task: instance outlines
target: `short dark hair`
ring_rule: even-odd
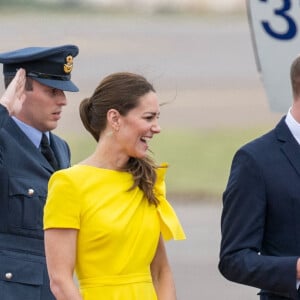
[[[292,90],[294,97],[300,95],[300,54],[293,62],[290,69],[290,78],[291,82]]]
[[[26,77],[25,90],[28,91],[32,91],[33,89],[33,79],[28,77]],[[5,76],[4,79],[4,84],[5,88],[7,88],[9,84],[10,84],[14,77],[15,76]]]

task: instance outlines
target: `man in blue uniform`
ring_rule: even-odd
[[[74,44],[55,47],[30,47],[0,54],[0,62],[3,66],[6,90],[0,100],[0,299],[7,300],[55,300],[50,290],[45,260],[43,233],[43,209],[46,199],[48,179],[55,170],[70,167],[70,153],[68,144],[50,131],[56,128],[61,115],[62,109],[67,103],[64,91],[77,92],[78,88],[71,82],[71,73],[73,66],[73,59],[78,53],[78,49]]]

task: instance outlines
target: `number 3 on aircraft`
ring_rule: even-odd
[[[294,38],[296,36],[297,32],[297,26],[294,20],[289,14],[289,12],[291,8],[291,0],[281,0],[282,4],[282,6],[278,8],[274,8],[274,15],[278,17],[278,18],[282,18],[286,23],[286,29],[284,32],[280,32],[276,31],[275,25],[273,28],[271,22],[266,20],[262,20],[261,23],[266,33],[270,35],[272,37],[276,39],[285,40],[290,40]],[[260,2],[264,2],[266,3],[275,0],[259,0]]]
[[[289,78],[289,71],[291,63],[300,51],[300,38],[298,31],[300,16],[300,0],[247,0],[247,6],[248,16],[257,67],[264,85],[271,110],[279,112],[286,112],[290,106],[292,98],[291,89]]]

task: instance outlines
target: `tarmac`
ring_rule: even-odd
[[[194,201],[188,202],[182,201],[172,203],[181,221],[185,231],[187,239],[183,241],[171,241],[166,243],[170,263],[173,271],[176,287],[178,300],[202,300],[207,299],[214,300],[218,299],[229,300],[258,300],[257,289],[231,282],[222,277],[217,268],[218,260],[220,237],[220,225],[221,207],[220,203],[214,203],[203,201],[197,203]]]

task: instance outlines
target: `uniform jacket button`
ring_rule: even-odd
[[[9,280],[12,279],[13,275],[12,273],[8,272],[5,274],[5,278]]]
[[[28,194],[29,196],[33,195],[35,191],[33,190],[35,189],[29,188],[28,190]]]

